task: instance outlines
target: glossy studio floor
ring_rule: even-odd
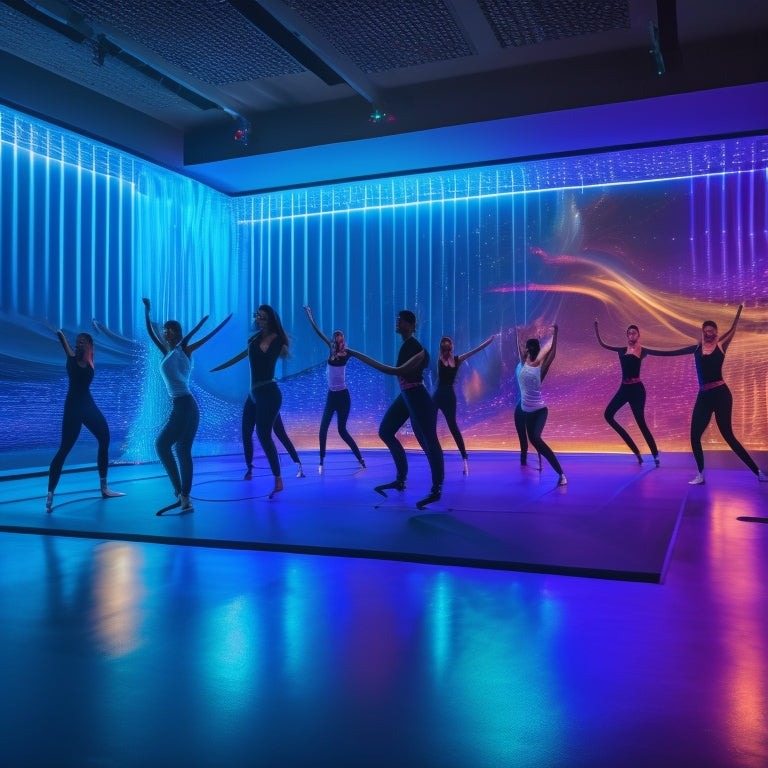
[[[444,499],[421,512],[414,505],[430,486],[424,457],[413,453],[407,491],[380,497],[371,488],[392,478],[388,453],[368,452],[368,470],[358,471],[348,452],[330,454],[322,477],[307,455],[303,479],[284,456],[285,491],[269,501],[270,479],[263,468],[245,482],[239,457],[197,460],[192,515],[154,514],[171,498],[159,464],[111,467],[110,484],[127,496],[104,500],[95,491],[95,471],[74,471],[62,476],[52,515],[44,512],[45,476],[7,473],[0,484],[0,621],[1,625],[0,764],[5,768],[49,767],[230,766],[612,767],[765,768],[768,760],[768,490],[728,453],[708,452],[707,485],[689,487],[693,460],[686,454],[663,455],[660,469],[625,454],[561,456],[569,484],[557,489],[551,468],[520,467],[517,453],[473,453],[467,478],[456,454],[447,453]]]

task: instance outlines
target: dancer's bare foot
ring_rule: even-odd
[[[269,495],[269,498],[272,499],[276,493],[283,491],[284,488],[282,478],[278,475],[275,479],[274,487],[272,491]]]

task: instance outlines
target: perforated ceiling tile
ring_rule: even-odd
[[[76,43],[0,3],[0,48],[51,72],[58,74],[77,84],[96,91],[114,100],[177,124],[183,123],[191,115],[200,113],[200,109],[131,67],[112,57],[107,57],[101,66],[94,62],[94,48],[90,42]],[[62,71],[62,62],[66,62],[66,71]]]
[[[630,27],[629,0],[479,0],[479,5],[500,44],[504,47],[520,47],[548,41]]]
[[[248,21],[225,0],[128,0],[70,0],[70,5],[89,22],[111,26],[204,83],[220,86],[232,83],[302,72],[303,68]]]
[[[286,4],[325,36],[337,50],[347,56],[365,73],[370,74],[470,56],[473,52],[448,8],[441,0],[314,0],[286,0]]]

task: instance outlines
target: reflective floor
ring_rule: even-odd
[[[555,767],[674,766],[765,768],[768,754],[768,525],[736,518],[768,513],[768,489],[741,467],[708,469],[707,485],[688,490],[663,582],[658,584],[397,561],[229,549],[0,532],[0,681],[0,764],[5,768],[40,766],[328,766]]]

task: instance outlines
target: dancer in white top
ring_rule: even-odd
[[[548,415],[548,409],[542,398],[541,385],[555,357],[558,337],[558,327],[554,324],[551,344],[541,354],[541,344],[538,338],[529,338],[523,348],[518,344],[520,359],[516,369],[516,374],[521,396],[520,404],[527,436],[539,455],[544,456],[558,475],[557,486],[567,485],[567,479],[557,458],[554,453],[541,437]]]
[[[337,427],[339,435],[350,448],[363,469],[367,468],[356,442],[347,430],[346,426],[351,408],[351,398],[346,383],[345,372],[350,355],[346,345],[344,333],[340,330],[334,330],[332,340],[325,336],[317,325],[309,306],[304,306],[308,318],[317,335],[328,345],[330,351],[326,371],[329,387],[319,430],[320,459],[318,473],[322,475],[326,450],[327,434],[334,412],[337,416]]]

